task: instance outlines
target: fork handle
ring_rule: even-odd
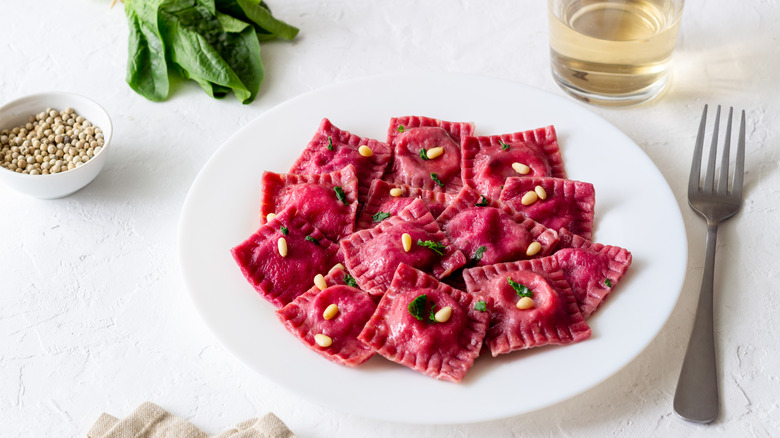
[[[676,413],[686,420],[699,423],[709,423],[717,417],[719,410],[718,384],[713,329],[713,298],[714,266],[718,223],[708,224],[706,243],[705,263],[700,294],[692,332],[684,359],[674,399],[673,407]]]

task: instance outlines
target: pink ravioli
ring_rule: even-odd
[[[395,215],[417,198],[421,199],[435,219],[451,203],[453,195],[442,192],[436,192],[400,184],[393,184],[380,180],[374,180],[369,191],[368,197],[357,222],[357,230],[370,228],[388,217]],[[395,188],[401,189],[401,195],[396,197],[390,194],[390,190]]]
[[[451,122],[425,117],[408,116],[391,119],[388,135],[388,143],[393,150],[392,164],[383,178],[390,182],[404,184],[429,190],[456,193],[462,187],[460,139],[473,133],[474,127],[473,123]],[[438,147],[443,148],[443,154],[434,158],[427,158],[427,153],[423,152]]]
[[[309,348],[333,362],[348,366],[357,366],[369,359],[375,352],[357,338],[365,325],[376,309],[376,305],[370,295],[359,289],[346,285],[345,278],[349,278],[347,273],[339,267],[334,267],[325,277],[326,288],[321,291],[316,285],[276,312],[287,330],[294,334]],[[324,334],[332,340],[332,344],[326,348],[317,344],[314,338],[315,334]],[[325,310],[334,303],[338,308],[338,312],[330,319],[325,319],[324,314]]]
[[[590,317],[599,307],[617,285],[632,263],[632,254],[624,248],[592,242],[566,231],[562,230],[561,234],[569,247],[560,250],[553,255],[562,269],[564,276],[570,285],[584,318]]]
[[[493,297],[493,308],[491,322],[485,341],[493,356],[513,351],[551,344],[566,344],[580,341],[590,337],[591,331],[579,310],[575,297],[554,257],[505,263],[467,269],[463,272],[468,292]],[[529,288],[534,305],[531,309],[517,309],[517,303],[522,297],[517,289],[523,291],[522,286]]]
[[[348,165],[344,169],[326,174],[299,175],[264,172],[262,180],[261,221],[265,223],[267,214],[281,211],[288,206],[295,206],[298,213],[320,230],[332,241],[337,241],[353,232],[357,208],[357,180],[353,165]]]
[[[452,244],[468,256],[472,266],[480,266],[503,262],[530,258],[526,253],[530,244],[537,241],[541,244],[541,250],[532,257],[541,257],[550,254],[557,244],[557,233],[530,219],[523,216],[497,201],[491,201],[469,188],[464,188],[437,220],[441,228]]]
[[[336,127],[326,117],[321,123],[314,136],[290,170],[291,174],[317,174],[333,172],[345,168],[350,164],[354,166],[358,181],[358,196],[359,202],[363,202],[367,195],[369,187],[372,181],[381,177],[390,161],[392,151],[388,145],[373,139],[363,138]],[[369,158],[361,155],[358,150],[363,144],[372,150],[372,154]]]
[[[510,134],[476,137],[466,137],[462,143],[462,176],[464,184],[491,198],[498,199],[506,178],[511,176],[548,177],[565,178],[566,176],[554,126]],[[524,175],[519,174],[513,167],[513,163],[519,163],[528,167],[529,171]]]
[[[587,239],[591,237],[594,219],[595,193],[593,185],[589,183],[558,178],[542,177],[511,177],[506,179],[503,190],[501,191],[500,200],[523,215],[552,229],[557,230],[564,228]],[[523,205],[521,201],[524,195],[529,192],[534,192],[537,186],[541,187],[546,195],[545,199],[538,199],[530,205]]]
[[[347,268],[353,275],[361,288],[373,295],[382,295],[389,286],[393,275],[399,263],[404,263],[421,270],[431,273],[438,278],[445,277],[467,262],[465,256],[452,245],[441,230],[421,199],[416,199],[396,215],[382,221],[374,228],[359,231],[340,241]],[[409,234],[412,239],[411,248],[408,252],[404,250],[402,243],[402,234]]]
[[[289,207],[280,213],[273,219],[261,227],[245,241],[232,249],[232,254],[242,273],[259,294],[278,308],[287,304],[310,288],[316,275],[327,271],[338,262],[337,258],[338,246],[329,240],[317,229],[297,213],[296,207]],[[284,258],[279,252],[278,241],[282,238],[286,240],[287,254]]]
[[[382,298],[376,311],[358,337],[386,358],[429,376],[451,382],[460,382],[480,352],[490,319],[490,299],[462,292],[438,281],[435,278],[402,263],[395,273],[390,288]],[[444,322],[437,322],[430,314],[449,306],[452,310],[450,318]]]

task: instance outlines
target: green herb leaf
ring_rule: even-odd
[[[429,160],[429,157],[428,159],[427,154],[426,149],[423,148],[419,150],[419,154],[421,159],[425,160]]]
[[[391,214],[387,212],[382,212],[380,211],[372,216],[373,222],[376,223],[380,222],[384,220],[391,216]]]
[[[356,281],[349,273],[345,273],[345,274],[343,279],[346,285],[356,288],[358,288],[358,285]]]
[[[530,289],[526,286],[518,283],[512,280],[511,277],[507,277],[508,282],[519,296],[524,297],[532,297],[533,295]]]
[[[407,308],[409,313],[416,318],[421,321],[423,320],[423,316],[425,311],[425,307],[427,302],[427,294],[423,294],[418,296],[412,301],[410,303]]]
[[[489,202],[487,198],[483,195],[481,195],[479,201],[474,205],[480,207],[488,206],[489,204]]]
[[[476,250],[474,254],[471,259],[471,263],[475,265],[481,260],[486,248],[485,246],[481,246],[476,249]]]
[[[446,246],[440,243],[431,240],[423,241],[420,239],[418,239],[417,244],[419,246],[427,247],[439,255],[444,255],[444,251],[446,250]]]
[[[438,323],[438,321],[436,321],[435,316],[436,311],[434,310],[436,306],[436,304],[432,304],[428,319],[428,323]]]
[[[612,283],[610,279],[608,278],[606,279],[605,279],[604,283],[607,287],[611,288],[612,287]]]
[[[327,148],[328,150],[333,151],[334,149],[332,141],[332,137],[329,136],[328,139],[328,144]]]
[[[440,187],[444,187],[444,183],[439,179],[436,173],[432,173],[430,174],[433,181],[437,183]]]
[[[152,101],[166,100],[170,92],[169,74],[175,74],[194,81],[209,95],[216,98],[224,97],[230,90],[242,103],[247,104],[254,100],[265,75],[260,53],[260,41],[278,37],[292,40],[297,35],[298,29],[274,18],[265,2],[254,0],[145,1],[141,0],[127,0],[123,3],[129,26],[129,44],[126,81],[134,91]]]
[[[307,235],[305,238],[305,240],[309,241],[317,245],[319,245],[319,241],[312,237],[313,236]]]
[[[339,201],[347,205],[347,201],[346,196],[343,190],[340,186],[335,186],[334,189],[335,192]]]
[[[476,302],[473,309],[481,312],[485,312],[487,309],[486,302],[482,300],[480,300]]]
[[[280,228],[281,233],[284,235],[288,235],[289,231],[288,228],[282,225]]]
[[[404,132],[405,130],[404,126],[402,125],[400,125],[397,127],[397,131],[400,132]]]
[[[498,141],[501,146],[502,151],[504,151],[508,150],[510,146],[499,139]]]

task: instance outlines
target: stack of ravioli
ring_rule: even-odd
[[[493,356],[550,344],[567,344],[585,340],[592,334],[587,322],[617,285],[631,264],[631,253],[623,248],[592,242],[595,196],[592,184],[567,179],[555,130],[552,126],[509,134],[474,136],[474,123],[444,121],[427,117],[411,116],[391,118],[386,142],[354,135],[324,119],[288,174],[264,172],[259,230],[231,251],[236,262],[253,289],[276,308],[276,314],[287,329],[311,349],[335,363],[356,367],[376,354],[437,379],[459,383],[481,353]]]

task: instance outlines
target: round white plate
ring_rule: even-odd
[[[678,300],[687,262],[687,242],[680,210],[668,185],[653,163],[634,142],[609,123],[571,101],[517,83],[484,77],[447,74],[415,74],[373,77],[316,90],[286,102],[260,116],[226,141],[206,164],[194,182],[183,207],[179,231],[179,251],[182,272],[193,302],[210,328],[228,349],[261,375],[311,401],[346,412],[388,421],[435,424],[483,421],[529,412],[570,398],[607,379],[637,356],[659,332]],[[357,369],[335,365],[306,348],[278,322],[273,308],[246,282],[228,251],[260,227],[258,216],[262,171],[287,172],[325,117],[341,128],[358,135],[384,140],[391,116],[422,115],[447,120],[476,122],[476,135],[509,133],[554,124],[569,178],[593,183],[596,191],[596,222],[593,240],[630,249],[634,264],[603,307],[589,321],[593,337],[583,342],[563,347],[549,346],[495,357],[480,357],[460,384],[438,381],[376,356]]]

